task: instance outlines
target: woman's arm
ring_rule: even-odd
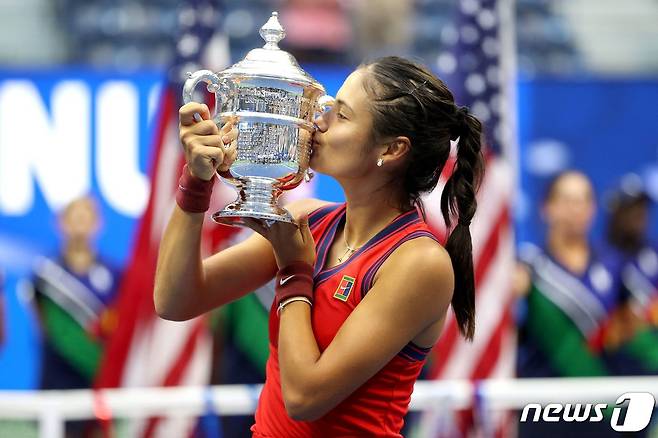
[[[287,411],[292,418],[306,421],[319,418],[341,402],[385,366],[404,346],[425,329],[444,318],[451,299],[454,283],[451,261],[446,251],[430,239],[420,238],[404,244],[393,253],[380,269],[373,287],[344,323],[327,349],[321,354],[312,331],[310,307],[302,302],[293,302],[281,310],[278,347],[283,397]]]
[[[156,310],[162,318],[174,320],[187,320],[234,300],[260,287],[272,279],[278,269],[271,244],[256,232],[244,241],[202,260],[200,252],[201,229],[204,217],[204,213],[186,213],[176,205],[161,241],[157,267],[154,298]],[[294,216],[307,213],[327,203],[314,199],[304,199],[285,206]]]

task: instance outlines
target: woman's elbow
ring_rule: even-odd
[[[291,393],[291,391],[287,391],[284,395],[284,405],[287,413],[290,418],[297,421],[314,421],[322,417],[328,410],[319,404],[311,395],[307,395],[300,393]]]
[[[153,298],[155,311],[158,316],[163,319],[173,321],[184,321],[190,319],[190,317],[185,315],[182,311],[181,306],[177,306],[166,298],[166,293],[156,285]]]

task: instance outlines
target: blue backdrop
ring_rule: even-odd
[[[127,129],[134,140],[134,150],[117,148],[116,154],[133,155],[134,166],[129,166],[117,173],[143,182],[150,168],[152,127],[162,76],[158,71],[127,75],[103,72],[62,70],[58,71],[0,71],[0,124],[6,132],[0,132],[0,169],[16,170],[2,165],[2,160],[12,159],[17,148],[29,150],[34,142],[41,142],[38,132],[48,134],[49,148],[66,147],[66,139],[56,137],[62,110],[54,103],[63,96],[89,96],[88,110],[73,109],[84,115],[76,122],[89,129],[89,138],[83,143],[88,152],[72,155],[59,173],[50,174],[28,162],[21,164],[34,177],[14,184],[0,177],[0,265],[5,274],[6,325],[7,341],[0,348],[0,388],[32,388],[36,383],[38,356],[38,331],[30,310],[24,279],[28,277],[33,259],[38,254],[53,254],[57,249],[58,243],[55,213],[61,205],[55,195],[44,196],[46,183],[49,191],[79,166],[87,166],[89,175],[82,185],[98,199],[104,219],[104,227],[98,241],[99,252],[118,265],[123,265],[130,248],[142,198],[138,189],[119,198],[112,195],[112,183],[102,176],[112,160],[98,160],[102,149],[118,130]],[[590,174],[599,193],[613,186],[622,173],[633,171],[642,173],[649,179],[655,177],[658,160],[658,129],[655,124],[655,104],[658,100],[658,81],[572,81],[547,79],[518,82],[521,185],[517,218],[518,239],[540,241],[541,226],[535,205],[548,176],[565,167],[577,167]],[[15,126],[1,123],[15,116],[7,112],[31,99],[20,95],[32,89],[39,101],[34,114],[24,114],[26,118],[35,117],[43,126],[30,135],[15,132]],[[351,69],[347,67],[306,66],[308,71],[334,95]],[[133,111],[138,121],[133,127],[123,123],[120,112],[108,120],[99,119],[99,113],[121,101]],[[339,186],[331,180],[319,176],[317,188],[319,198],[337,201],[343,199]],[[28,204],[21,204],[15,194],[32,192],[34,196]],[[654,221],[652,234],[656,235],[658,224]],[[73,188],[61,186],[62,194]],[[74,90],[65,87],[75,84]],[[599,218],[597,230],[602,226]]]
[[[518,87],[521,182],[517,220],[518,240],[541,241],[542,229],[538,206],[548,180],[555,172],[567,168],[581,169],[591,177],[597,194],[599,211],[592,236],[602,236],[605,216],[604,195],[617,186],[622,175],[631,172],[639,174],[655,196],[658,182],[658,120],[656,106],[658,99],[658,80],[574,80],[540,79],[520,82]],[[654,214],[651,232],[654,239],[658,234],[658,221]]]

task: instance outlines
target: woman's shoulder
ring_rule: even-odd
[[[438,268],[444,269],[452,267],[450,256],[444,246],[439,243],[436,239],[427,235],[423,235],[405,242],[396,249],[391,256],[397,258],[402,259],[417,266],[422,269],[423,268],[434,271]]]
[[[405,242],[393,251],[385,264],[381,268],[383,273],[387,271],[393,275],[403,275],[413,278],[425,278],[426,280],[451,283],[455,280],[450,256],[445,248],[433,238],[426,236],[422,236]]]
[[[424,303],[428,302],[441,303],[434,308],[437,318],[442,317],[445,309],[449,304],[454,290],[454,273],[450,256],[445,248],[434,239],[425,236],[407,241],[397,248],[393,252],[381,267],[378,273],[378,280],[383,280],[381,284],[394,285],[396,297],[410,303]],[[420,304],[412,304],[416,306]]]

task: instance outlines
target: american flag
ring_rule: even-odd
[[[514,376],[515,350],[516,339],[512,314],[513,297],[511,287],[511,276],[514,265],[514,252],[511,216],[511,202],[515,185],[516,159],[514,100],[514,77],[515,51],[512,32],[512,0],[462,0],[458,2],[454,25],[446,26],[442,32],[446,50],[437,57],[438,75],[447,82],[460,105],[467,105],[485,126],[486,158],[486,173],[478,197],[478,210],[471,227],[476,287],[476,332],[472,343],[465,342],[460,336],[453,314],[449,314],[443,335],[434,349],[428,378],[439,379],[463,379],[510,378]],[[422,437],[462,436],[468,435],[507,436],[505,414],[488,412],[485,406],[478,405],[473,412],[457,417],[440,412],[427,413],[421,418],[417,432]],[[442,184],[425,200],[429,221],[440,231],[445,229],[439,209]]]
[[[154,137],[153,165],[150,176],[151,190],[147,209],[139,225],[129,263],[121,286],[119,302],[119,325],[107,348],[97,383],[97,388],[190,385],[204,385],[209,383],[212,345],[204,316],[185,322],[165,321],[156,315],[153,302],[154,275],[160,238],[173,207],[175,191],[183,162],[182,150],[178,137],[178,109],[185,72],[208,68],[219,70],[227,66],[226,39],[218,29],[222,19],[220,2],[216,0],[188,0],[181,5],[178,16],[179,27],[176,48],[176,55],[161,95],[157,127]],[[193,418],[151,420],[133,424],[130,436],[188,436],[194,423]],[[206,220],[203,241],[217,246],[230,237],[232,229],[215,225]],[[235,194],[223,184],[216,184],[213,196],[216,205]]]

